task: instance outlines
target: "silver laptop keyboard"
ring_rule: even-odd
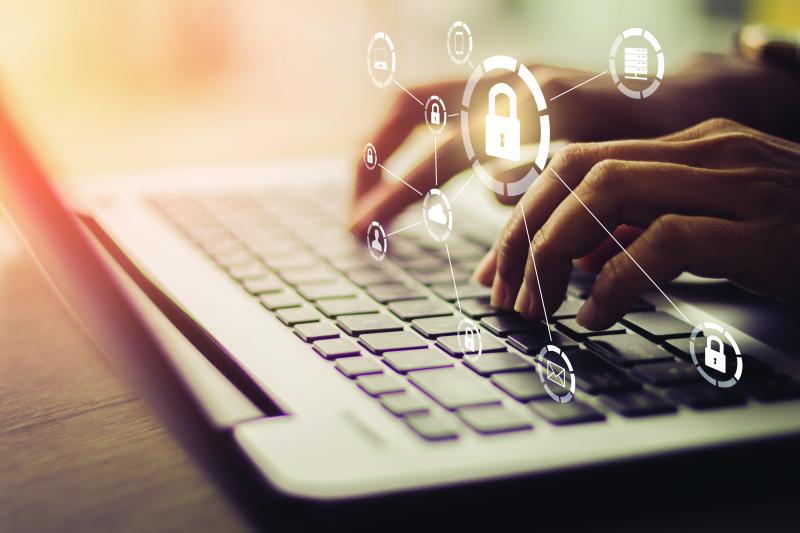
[[[489,307],[489,289],[469,281],[470,274],[493,240],[482,228],[459,221],[459,229],[448,241],[453,267],[453,276],[441,243],[433,242],[420,226],[393,235],[386,260],[379,263],[370,258],[365,243],[349,235],[325,193],[294,194],[277,188],[219,195],[193,195],[150,198],[151,205],[254,298],[321,357],[330,362],[331,371],[340,373],[425,440],[457,439],[465,430],[487,435],[532,430],[538,422],[561,426],[603,422],[610,416],[633,418],[668,415],[681,409],[706,410],[744,407],[750,402],[771,402],[800,398],[799,384],[745,353],[747,373],[733,392],[706,385],[689,361],[690,325],[643,301],[619,323],[604,331],[591,332],[578,325],[574,318],[593,282],[592,276],[576,271],[569,285],[567,301],[549,318],[553,343],[563,348],[573,364],[578,397],[563,405],[550,399],[537,373],[535,356],[549,340],[547,325]],[[481,324],[482,355],[472,361],[462,357],[458,342],[458,326],[464,315]],[[530,408],[530,417],[508,408],[508,402],[518,402]],[[454,276],[463,315],[457,309]]]

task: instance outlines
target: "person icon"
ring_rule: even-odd
[[[380,239],[380,230],[376,226],[373,235],[374,235],[371,244],[372,249],[377,251],[379,253],[383,253],[383,246]]]

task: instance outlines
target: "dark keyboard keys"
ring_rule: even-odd
[[[368,333],[373,333],[395,331],[399,331],[403,329],[403,324],[395,318],[387,314],[381,313],[376,314],[354,315],[348,315],[342,316],[337,319],[337,325],[349,335],[353,336],[357,336]]]
[[[389,394],[380,397],[379,401],[390,412],[398,416],[403,416],[420,413],[427,413],[430,409],[430,401],[426,399],[420,394],[415,392],[410,391],[405,393]]]
[[[513,333],[517,333],[535,330],[543,330],[547,327],[539,321],[530,321],[517,314],[502,314],[500,315],[487,317],[481,320],[480,324],[488,330],[498,336],[506,336]]]
[[[335,366],[341,373],[350,378],[353,379],[359,376],[371,374],[380,374],[384,371],[382,367],[378,362],[366,357],[361,356],[357,357],[346,357],[337,359]]]
[[[457,334],[459,330],[458,328],[462,318],[457,316],[444,316],[442,317],[437,317],[418,319],[412,321],[412,327],[417,331],[426,337],[432,339],[444,335],[448,335]]]
[[[600,421],[606,420],[606,416],[588,404],[575,399],[563,404],[554,402],[550,398],[530,402],[528,405],[531,410],[552,424],[560,426]]]
[[[496,353],[485,353],[473,359],[465,358],[464,365],[479,374],[484,376],[488,376],[496,373],[529,370],[533,368],[533,364],[516,354],[508,352],[500,352]]]
[[[663,344],[663,347],[675,355],[688,362],[691,362],[690,341],[692,340],[688,338],[680,338],[668,340]],[[695,353],[698,357],[698,361],[701,361],[702,356],[703,356],[706,343],[706,339],[703,337],[697,336],[694,341],[695,347]]]
[[[622,366],[630,366],[642,363],[647,363],[663,361],[674,361],[673,355],[645,338],[634,334],[615,335],[603,336],[589,341],[588,346],[595,352],[604,356],[612,362]]]
[[[573,367],[576,384],[580,389],[590,394],[598,394],[608,392],[637,390],[641,388],[640,384],[590,350],[568,350],[566,353]],[[562,361],[557,356],[549,356],[556,364],[563,365]]]
[[[331,324],[326,322],[312,322],[308,323],[298,324],[294,329],[294,333],[305,342],[310,343],[314,342],[318,340],[337,338],[340,336],[340,330]]]
[[[448,282],[452,284],[453,274],[457,283],[463,283],[469,281],[469,275],[465,273],[455,272],[451,275],[449,268],[428,272],[419,272],[414,274],[414,278],[421,283],[428,285],[448,283]]]
[[[461,302],[462,312],[473,319],[479,319],[490,316],[494,316],[503,313],[501,310],[491,307],[489,303],[490,299],[488,298],[479,298],[475,299],[468,299]]]
[[[551,314],[548,318],[556,319],[569,318],[575,317],[583,304],[583,302],[574,300],[565,300],[555,312]]]
[[[694,366],[674,360],[669,362],[656,363],[638,366],[633,369],[632,373],[636,378],[648,383],[659,387],[663,387],[680,383],[688,383],[695,382],[702,379]]]
[[[453,314],[452,308],[442,302],[428,299],[418,300],[399,301],[390,303],[388,307],[389,310],[403,320],[409,321],[421,318],[426,318],[451,315]]]
[[[665,312],[659,311],[652,312],[635,312],[626,314],[621,321],[635,331],[653,340],[661,341],[671,338],[690,337],[693,329],[691,325]]]
[[[517,400],[523,402],[535,399],[543,398],[547,398],[552,402],[544,388],[537,372],[532,371],[520,372],[503,373],[492,375],[491,382],[496,386]]]
[[[604,330],[595,331],[587,329],[577,323],[577,319],[564,319],[557,322],[557,327],[569,335],[579,339],[583,339],[594,336],[621,334],[626,332],[625,327],[618,323],[613,325],[609,328]]]
[[[745,399],[739,393],[728,389],[720,389],[704,381],[694,384],[682,385],[671,387],[668,391],[668,396],[673,400],[697,410],[703,410],[745,404]]]
[[[481,379],[460,368],[439,369],[411,372],[409,376],[410,382],[427,394],[445,408],[450,409],[476,405],[499,403],[500,399],[497,392]]]
[[[458,297],[463,300],[473,298],[486,298],[491,296],[491,288],[483,286],[473,282],[457,283],[458,287]],[[446,300],[452,302],[456,302],[456,295],[452,281],[449,283],[441,283],[432,285],[431,287],[437,295]]]
[[[315,305],[324,315],[330,318],[335,318],[346,315],[364,314],[371,313],[377,313],[380,308],[372,301],[359,296],[355,298],[349,298],[325,300],[320,301]]]
[[[627,417],[637,417],[676,412],[676,407],[666,400],[652,393],[644,391],[634,391],[632,392],[624,392],[605,394],[600,397],[602,403],[620,415]]]
[[[477,353],[478,346],[476,345],[474,350],[469,350],[463,351],[459,343],[457,334],[452,336],[442,336],[437,339],[436,344],[444,350],[450,355],[454,357],[460,357],[465,353],[469,355]],[[487,353],[505,351],[506,347],[502,342],[484,331],[481,335],[481,352],[485,354]]]
[[[360,337],[359,342],[374,354],[382,354],[390,351],[403,350],[420,349],[429,347],[427,342],[414,332],[405,330],[403,331],[365,334]]]
[[[476,431],[482,434],[493,434],[532,429],[533,425],[524,417],[520,414],[502,405],[489,405],[491,406],[470,407],[459,409],[456,414],[468,425]]]
[[[551,331],[552,340],[548,334],[547,329],[523,333],[510,334],[507,340],[508,345],[524,353],[531,355],[537,355],[543,347],[549,344],[564,349],[577,347],[578,343],[565,335],[556,331]]]
[[[360,355],[360,348],[355,343],[348,339],[344,338],[335,338],[316,341],[313,345],[314,350],[323,357],[330,360],[342,357],[348,357]]]
[[[370,395],[376,397],[386,394],[398,393],[406,391],[406,387],[405,382],[394,376],[386,374],[378,374],[374,375],[366,375],[356,378],[356,382],[360,388]]]
[[[449,367],[453,366],[452,360],[445,355],[439,350],[435,348],[425,348],[423,349],[389,352],[384,355],[383,361],[396,371],[402,373],[406,373],[411,371],[429,369]]]
[[[271,311],[301,306],[305,302],[297,295],[291,291],[286,290],[281,293],[261,295],[260,300],[262,305]]]
[[[438,413],[434,414],[426,413],[407,415],[404,420],[411,429],[424,439],[434,441],[454,439],[458,438],[458,425],[451,417]]]
[[[308,307],[295,307],[277,310],[276,314],[277,318],[286,325],[290,327],[293,327],[298,324],[319,321],[321,318],[320,314],[312,308]]]
[[[370,296],[379,302],[384,304],[397,301],[421,299],[426,297],[422,292],[415,288],[403,285],[395,284],[389,284],[387,285],[378,285],[370,287],[367,289]]]

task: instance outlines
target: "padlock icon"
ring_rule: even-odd
[[[373,165],[374,163],[374,154],[373,149],[370,145],[367,149],[366,160],[368,165]]]
[[[436,102],[432,102],[431,108],[430,121],[432,125],[440,125],[441,119],[439,104]]]
[[[489,102],[488,112],[485,119],[485,147],[487,155],[513,161],[520,161],[520,122],[517,117],[517,101],[515,91],[507,83],[497,83],[491,87],[488,98]],[[509,100],[509,117],[496,115],[496,100],[499,93],[507,96]]]
[[[724,351],[724,344],[718,336],[710,335],[707,338],[706,345],[704,353],[705,365],[721,373],[725,373],[726,369],[726,359]]]
[[[464,341],[465,351],[470,352],[475,352],[475,347],[474,332],[471,330],[467,330],[465,333],[465,337]]]

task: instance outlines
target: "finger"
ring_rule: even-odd
[[[485,286],[490,286],[494,278],[494,274],[496,266],[496,261],[497,257],[494,248],[491,248],[478,264],[472,276],[473,280]]]
[[[436,153],[425,160],[404,177],[390,174],[386,181],[375,187],[357,203],[351,218],[350,229],[357,234],[361,234],[374,219],[387,224],[410,204],[423,198],[426,192],[436,185],[435,174],[438,173],[438,186],[440,186],[467,166],[467,162],[463,147],[458,136],[453,136],[443,143]]]
[[[752,229],[746,224],[738,222],[706,217],[690,217],[670,214],[659,218],[624,252],[619,254],[607,262],[594,284],[589,298],[579,312],[577,322],[590,329],[605,329],[621,318],[628,309],[639,300],[641,293],[654,288],[654,283],[659,287],[686,271],[702,276],[738,278],[748,276],[749,262],[741,261],[740,255],[744,244],[756,240],[751,237]]]
[[[608,237],[599,245],[593,250],[583,257],[576,260],[575,265],[584,270],[589,272],[598,273],[602,268],[605,263],[620,251],[617,241],[624,247],[629,246],[644,231],[640,228],[625,225],[621,225],[613,232],[614,238]],[[613,242],[615,238],[617,242]]]

